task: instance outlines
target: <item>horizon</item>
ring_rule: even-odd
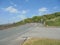
[[[27,18],[30,18],[34,16],[40,16],[45,14],[49,14],[57,12],[60,12],[60,4],[59,6],[60,2],[59,0],[46,0],[48,1],[44,0],[0,0],[0,24],[7,24],[17,22]]]

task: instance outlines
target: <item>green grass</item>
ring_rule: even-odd
[[[60,45],[60,40],[49,39],[45,39],[37,38],[33,38],[31,39],[27,39],[29,40],[25,41],[23,45]]]
[[[58,18],[57,18],[53,21],[54,20],[46,21],[46,25],[51,26],[60,26],[60,17]]]

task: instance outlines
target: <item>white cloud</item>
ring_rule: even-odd
[[[19,13],[19,11],[15,8],[12,6],[8,6],[10,7],[5,8],[5,11],[7,11],[11,13]]]
[[[29,11],[27,10],[23,10],[22,9],[21,14],[25,14]]]
[[[24,15],[17,15],[16,17],[21,19],[25,19],[27,17]]]
[[[16,21],[22,20],[28,17],[25,15],[27,14],[29,10],[19,10],[13,7],[14,6],[10,6],[6,8],[3,8],[4,11],[7,11],[7,13],[10,12],[9,14],[13,15],[16,14],[15,16],[11,17],[11,19],[8,19],[13,22]]]
[[[14,16],[8,19],[10,22],[10,23],[22,21],[21,20],[28,18],[24,15],[17,15],[15,16]]]
[[[23,15],[27,14],[29,10],[19,10],[13,7],[14,6],[10,6],[6,8],[2,8],[2,9],[11,13],[15,13]]]
[[[24,15],[16,15],[14,18],[13,16],[11,20],[20,20],[18,21],[28,18]]]
[[[48,10],[49,12],[48,8],[43,7],[39,9],[38,10],[38,14],[41,15],[47,14]]]
[[[45,12],[49,10],[48,9],[44,7],[42,8],[41,8],[37,11],[41,12]]]

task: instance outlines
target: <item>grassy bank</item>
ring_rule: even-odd
[[[45,39],[41,38],[43,39],[39,38],[33,38],[26,40],[23,45],[60,45],[60,40],[50,39]]]
[[[48,21],[46,21],[46,25],[51,26],[60,26],[60,17],[59,17],[52,19]]]

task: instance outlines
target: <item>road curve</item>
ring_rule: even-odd
[[[48,28],[43,26],[42,24],[38,23],[29,23],[31,24],[27,24],[20,26],[11,28],[3,30],[0,31],[0,45],[20,45],[27,39],[25,38],[34,37],[46,38],[59,39],[60,39],[60,28]]]

